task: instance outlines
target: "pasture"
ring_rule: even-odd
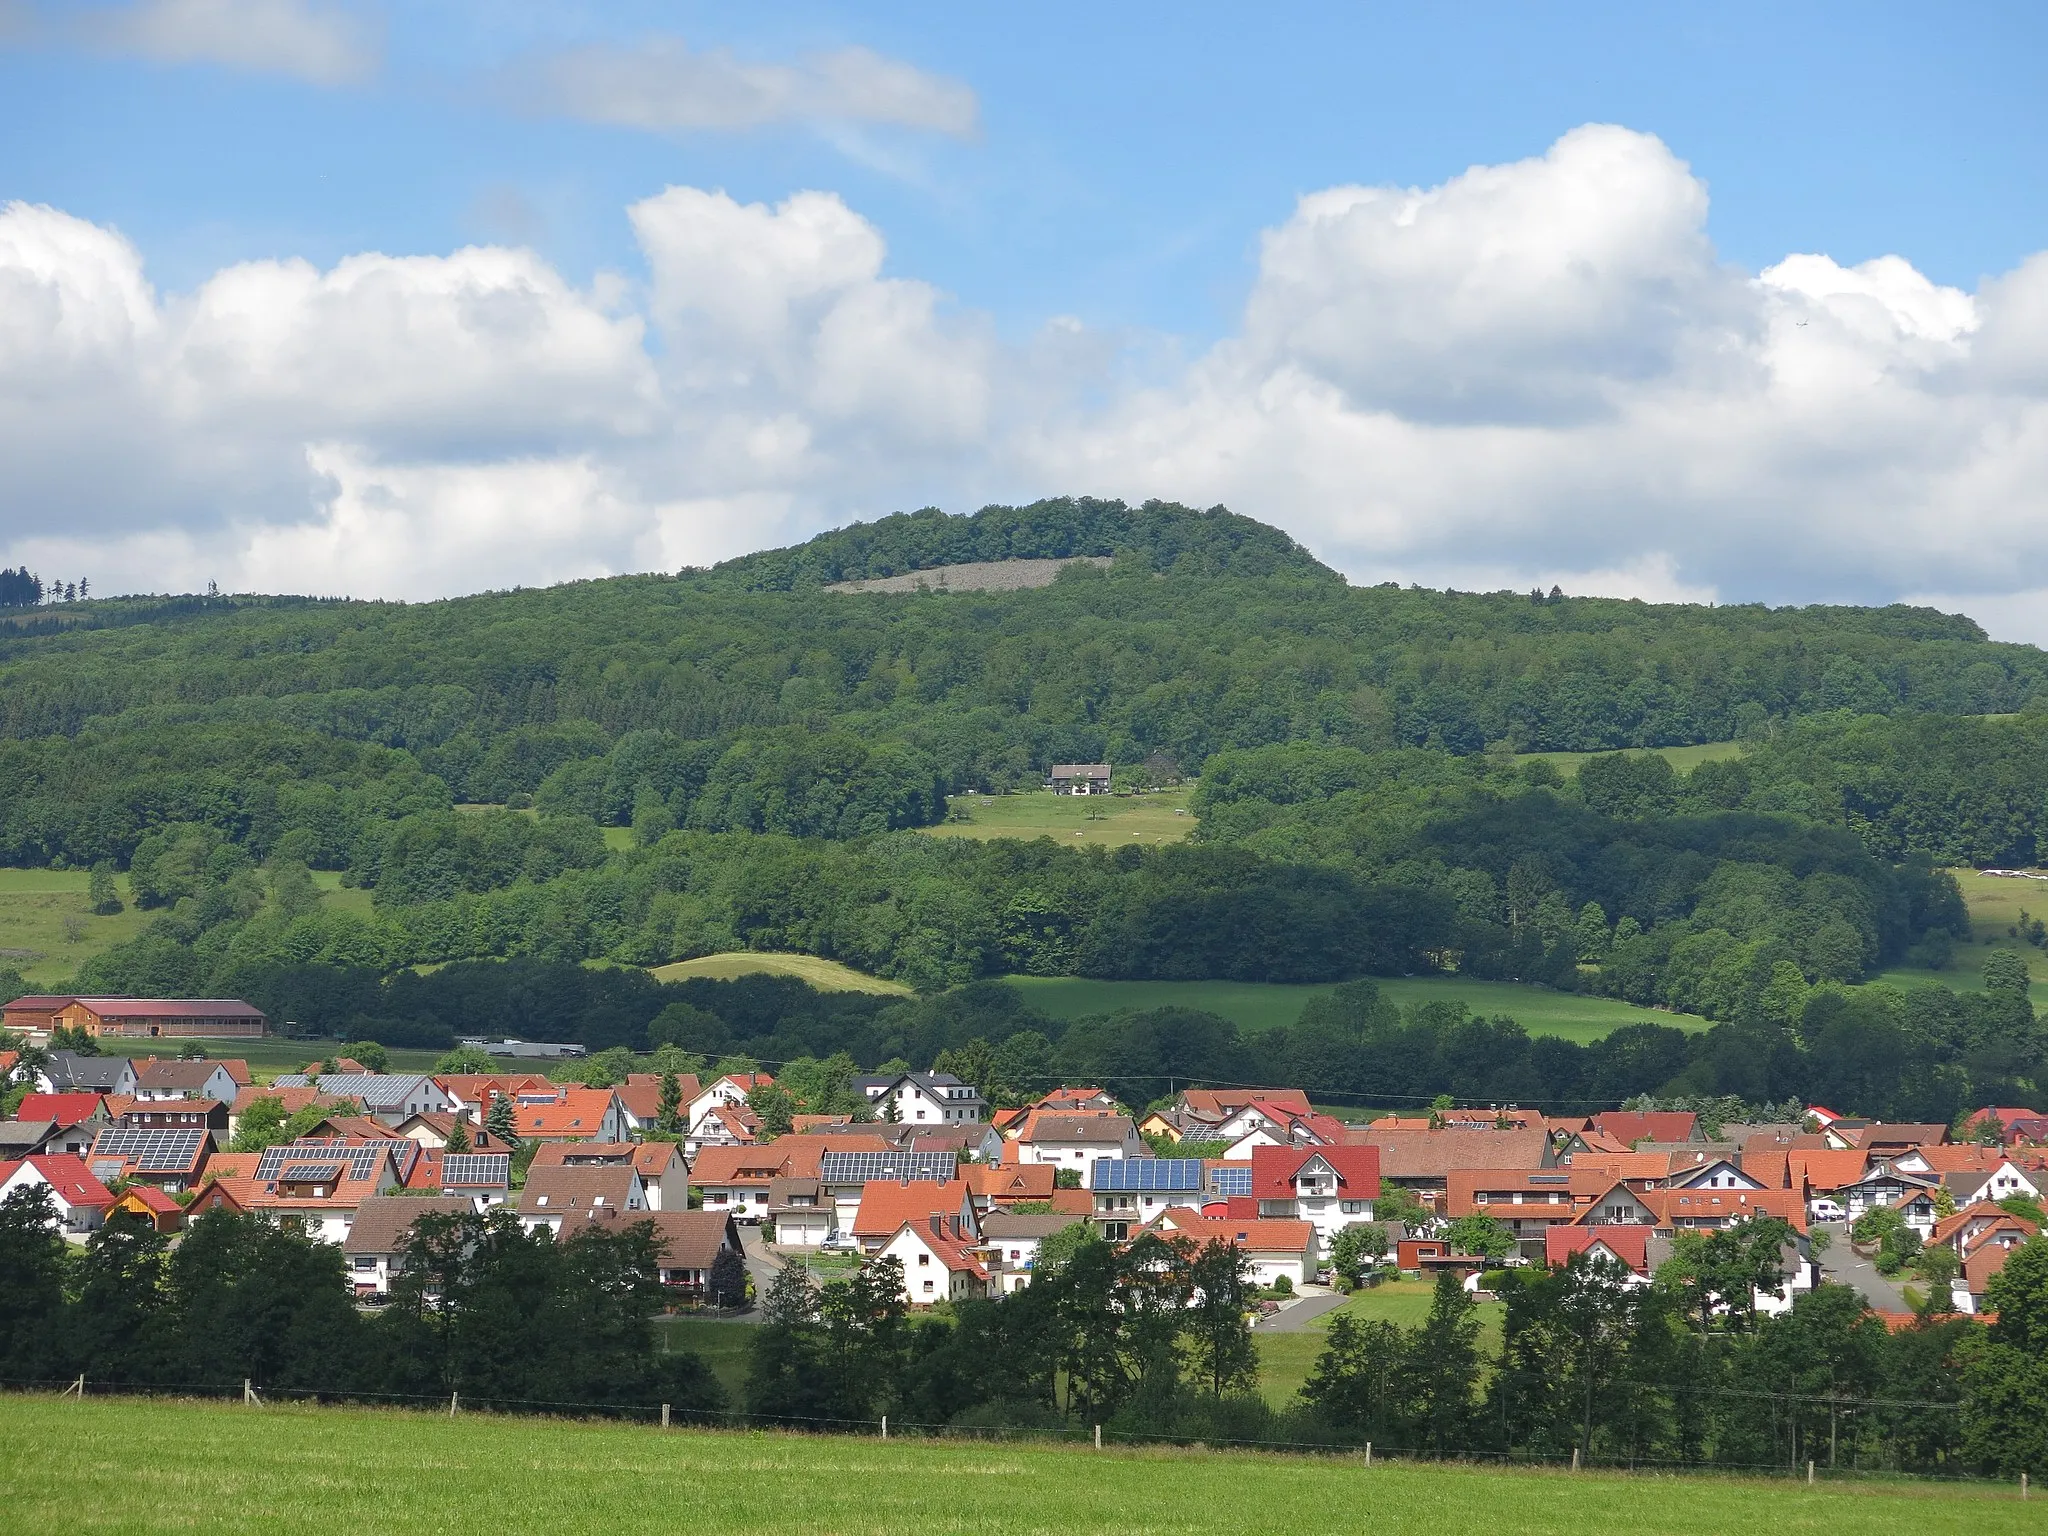
[[[127,1533],[194,1530],[315,1536],[371,1528],[387,1536],[666,1535],[698,1508],[722,1536],[797,1532],[1092,1536],[1328,1529],[1357,1521],[1391,1534],[1502,1525],[1527,1536],[1577,1536],[1610,1529],[1650,1536],[1820,1536],[1851,1528],[1863,1536],[1989,1536],[2040,1529],[2040,1516],[2007,1488],[1872,1481],[1807,1488],[1793,1481],[1471,1467],[1263,1453],[968,1441],[824,1437],[385,1410],[13,1396],[0,1399],[0,1493],[15,1529]]]
[[[726,980],[757,973],[795,977],[819,991],[858,991],[884,995],[909,996],[912,989],[902,983],[870,975],[832,960],[798,953],[734,951],[653,967],[651,973],[658,980],[669,983],[698,977]]]
[[[1144,795],[1065,796],[1042,790],[1000,797],[970,793],[948,797],[949,815],[965,814],[965,822],[951,820],[922,830],[926,835],[983,839],[1052,837],[1061,843],[1076,846],[1120,846],[1174,842],[1187,838],[1198,823],[1187,807],[1190,790],[1180,789]]]
[[[1573,778],[1586,760],[1597,757],[1650,754],[1664,757],[1679,774],[1688,773],[1703,762],[1740,756],[1742,749],[1741,743],[1732,741],[1672,747],[1620,749],[1612,752],[1543,752],[1516,754],[1517,763],[1541,760],[1551,763],[1565,779]]]
[[[1309,999],[1332,991],[1335,984],[1293,984],[1217,981],[1107,981],[1084,978],[1011,976],[1006,978],[1035,1007],[1056,1017],[1071,1018],[1116,1011],[1174,1006],[1206,1010],[1231,1019],[1249,1033],[1293,1022]],[[1586,1043],[1603,1038],[1625,1024],[1650,1022],[1691,1031],[1706,1030],[1709,1022],[1696,1016],[1646,1009],[1611,999],[1555,991],[1530,985],[1443,977],[1372,978],[1383,993],[1399,1005],[1428,1000],[1457,1000],[1484,1017],[1503,1015],[1517,1019],[1531,1036],[1553,1036]]]

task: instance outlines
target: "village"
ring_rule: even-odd
[[[752,1103],[774,1075],[632,1072],[608,1088],[553,1082],[542,1072],[375,1072],[344,1056],[258,1082],[245,1061],[193,1049],[226,1020],[246,1038],[264,1023],[248,1004],[30,996],[6,1005],[7,1028],[22,1050],[0,1053],[0,1070],[25,1081],[13,1117],[0,1122],[0,1199],[39,1188],[63,1237],[79,1245],[120,1213],[173,1237],[208,1212],[241,1212],[339,1247],[358,1304],[373,1309],[390,1296],[413,1224],[426,1212],[512,1212],[524,1231],[569,1240],[582,1231],[652,1224],[665,1296],[674,1309],[743,1316],[784,1263],[896,1261],[906,1308],[923,1309],[1027,1289],[1043,1250],[1077,1228],[1116,1246],[1153,1234],[1235,1249],[1261,1314],[1324,1309],[1384,1276],[1453,1274],[1477,1294],[1492,1271],[1596,1257],[1645,1286],[1690,1237],[1737,1230],[1776,1233],[1779,1257],[1752,1298],[1757,1314],[1779,1314],[1825,1279],[1852,1285],[1890,1327],[1914,1320],[1891,1279],[1909,1264],[1943,1310],[1974,1316],[2013,1249],[2033,1237],[2048,1166],[2048,1116],[1989,1106],[1959,1125],[1875,1123],[1813,1106],[1796,1122],[1705,1125],[1695,1112],[1624,1110],[1556,1117],[1510,1106],[1455,1106],[1340,1120],[1291,1086],[1183,1088],[1164,1103],[1128,1106],[1095,1084],[1054,1085],[1025,1104],[998,1108],[951,1073],[908,1071],[853,1079],[864,1104],[855,1113],[793,1116],[786,1134],[768,1135]],[[43,1048],[55,1029],[111,1041],[132,1037],[138,1019],[181,1054],[140,1057]]]

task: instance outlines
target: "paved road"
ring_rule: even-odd
[[[1312,1321],[1340,1308],[1345,1304],[1346,1298],[1338,1293],[1304,1297],[1269,1317],[1263,1318],[1253,1325],[1256,1332],[1291,1332],[1304,1331]]]
[[[1894,1284],[1878,1273],[1872,1262],[1855,1253],[1850,1246],[1847,1227],[1844,1223],[1816,1224],[1816,1230],[1827,1230],[1831,1239],[1827,1251],[1819,1255],[1821,1269],[1826,1280],[1849,1285],[1857,1290],[1874,1309],[1893,1312],[1909,1311],[1909,1306]]]

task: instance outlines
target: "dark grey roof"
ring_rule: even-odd
[[[509,1154],[443,1154],[441,1180],[444,1190],[452,1186],[505,1189],[509,1187],[509,1167],[511,1159]]]
[[[32,1122],[14,1121],[0,1121],[0,1150],[25,1149],[30,1151],[42,1145],[56,1129],[57,1122],[50,1120]],[[23,1155],[18,1151],[14,1151],[13,1156]]]
[[[424,1085],[431,1086],[436,1094],[441,1092],[427,1074],[319,1074],[317,1085],[323,1094],[360,1099],[366,1111],[372,1113],[400,1109]],[[309,1086],[315,1081],[303,1073],[281,1075],[274,1080],[274,1086]]]
[[[367,1197],[360,1202],[353,1221],[342,1243],[344,1253],[396,1253],[400,1239],[420,1216],[431,1213],[466,1214],[475,1210],[469,1197],[388,1195]]]
[[[925,1152],[890,1152],[825,1153],[821,1156],[820,1177],[827,1184],[863,1183],[875,1180],[948,1181],[956,1176],[958,1164],[955,1154],[949,1151]]]
[[[262,1153],[255,1178],[269,1183],[282,1178],[338,1177],[345,1165],[349,1179],[368,1179],[375,1174],[379,1161],[389,1155],[389,1144],[383,1141],[348,1143],[329,1141],[314,1141],[270,1147]]]
[[[124,1073],[133,1070],[129,1058],[118,1056],[94,1057],[66,1051],[49,1052],[49,1064],[46,1070],[55,1091],[86,1091],[111,1092],[116,1091]]]

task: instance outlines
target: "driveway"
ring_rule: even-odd
[[[1262,1318],[1253,1325],[1255,1332],[1292,1332],[1305,1331],[1313,1321],[1344,1306],[1347,1298],[1340,1294],[1332,1293],[1306,1296],[1287,1305],[1269,1317]]]
[[[1854,1252],[1850,1245],[1846,1223],[1816,1224],[1815,1229],[1828,1231],[1831,1240],[1826,1251],[1818,1256],[1824,1279],[1851,1286],[1876,1310],[1898,1312],[1911,1310],[1898,1288],[1878,1272],[1871,1261]]]

